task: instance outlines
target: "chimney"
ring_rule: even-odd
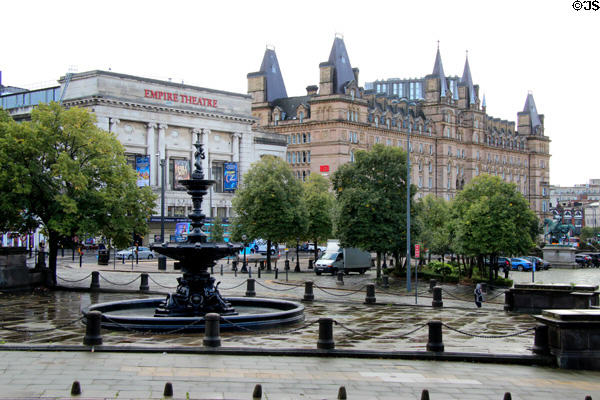
[[[307,95],[308,96],[317,95],[318,87],[317,85],[310,85],[306,87]]]

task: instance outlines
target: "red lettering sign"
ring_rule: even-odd
[[[420,246],[419,244],[415,244],[415,256],[416,258],[420,258]]]
[[[212,99],[194,96],[172,92],[159,91],[159,90],[154,91],[149,89],[144,89],[144,97],[147,98],[168,101],[182,103],[187,104],[191,104],[214,108],[217,108],[217,99]]]
[[[320,165],[320,172],[329,172],[329,165]]]

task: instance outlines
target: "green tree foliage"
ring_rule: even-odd
[[[332,216],[335,199],[333,195],[329,190],[329,182],[326,178],[319,174],[311,174],[304,185],[304,200],[307,212],[307,223],[306,238],[310,240],[314,243],[314,254],[315,260],[318,256],[318,243],[326,240],[331,236],[333,228]]]
[[[213,223],[211,229],[211,240],[212,242],[219,243],[224,242],[224,231],[223,222],[221,218],[217,217],[213,220]]]
[[[147,229],[146,220],[153,210],[155,197],[149,187],[137,188],[135,172],[126,164],[123,147],[113,134],[99,129],[95,124],[95,116],[87,111],[76,107],[66,110],[56,103],[42,104],[32,111],[31,122],[18,123],[0,116],[0,193],[0,229],[26,231],[41,225],[48,237],[49,251],[49,284],[56,285],[56,259],[59,242],[77,235],[97,235],[112,239],[117,246],[124,246],[130,243],[132,231],[143,235]]]
[[[306,209],[303,199],[303,188],[301,183],[294,175],[288,164],[280,158],[272,156],[263,156],[261,160],[253,164],[250,169],[244,176],[240,186],[232,202],[236,216],[233,222],[232,235],[235,241],[240,241],[244,233],[249,240],[261,238],[267,240],[269,249],[272,243],[295,242],[297,238],[305,238],[306,230]],[[267,252],[267,263],[270,264],[270,252]]]
[[[531,210],[525,197],[519,192],[514,184],[504,182],[498,177],[486,175],[481,175],[470,182],[456,197],[453,203],[453,216],[456,232],[455,248],[457,252],[470,256],[477,257],[482,262],[484,255],[494,259],[499,255],[519,255],[526,254],[534,247],[536,239],[540,232],[540,225],[535,213]]]
[[[584,248],[589,248],[593,250],[597,250],[600,246],[599,244],[600,240],[600,227],[596,227],[586,226],[581,229],[580,238],[580,245]]]
[[[426,196],[418,202],[420,211],[417,218],[420,232],[418,239],[430,253],[443,255],[451,251],[452,240],[451,207],[450,203],[444,199],[430,194]]]
[[[335,173],[332,180],[335,194],[338,202],[335,227],[342,246],[357,247],[367,251],[380,253],[401,254],[406,250],[406,179],[407,173],[406,152],[399,148],[376,145],[369,151],[359,151],[355,153],[356,161],[342,165]],[[418,233],[415,217],[416,213],[415,207],[411,207],[411,244]],[[411,199],[416,192],[415,186],[411,184]]]

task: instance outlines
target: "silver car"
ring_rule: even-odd
[[[122,258],[130,259],[134,259],[136,256],[136,248],[137,247],[133,246],[126,249],[117,252],[117,258],[124,259]],[[154,252],[147,247],[141,246],[137,248],[138,254],[138,259],[153,259],[155,255],[154,256]]]

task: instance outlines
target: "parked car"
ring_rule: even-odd
[[[528,271],[532,270],[533,266],[533,264],[529,261],[523,258],[511,258],[511,269],[513,270],[524,271]]]
[[[496,265],[498,266],[500,271],[510,270],[510,267],[511,263],[509,258],[505,257],[499,256],[496,261]],[[486,266],[490,266],[490,260],[486,258],[484,261]]]
[[[538,257],[534,256],[523,256],[525,257],[520,257],[533,263],[535,259],[536,270],[547,270],[551,267],[550,263]]]
[[[588,256],[591,258],[591,265],[592,265],[597,268],[600,267],[600,253],[579,253]]]
[[[314,243],[304,243],[300,245],[300,251],[309,252],[313,253],[314,251]],[[325,246],[317,246],[319,256],[324,252],[326,251],[327,247]]]
[[[136,256],[136,248],[137,247],[133,246],[126,249],[117,252],[117,258],[124,259],[124,258],[129,259],[134,259]],[[147,247],[141,246],[137,248],[138,254],[138,259],[154,259],[154,252]]]
[[[592,266],[592,260],[591,256],[584,254],[580,253],[575,255],[575,259],[576,263],[582,266],[589,267],[591,264]]]
[[[371,253],[355,248],[341,248],[339,245],[339,240],[332,239],[328,241],[326,251],[322,257],[315,263],[314,270],[316,275],[320,275],[324,273],[336,274],[340,270],[347,274],[353,271],[363,274],[371,268]]]

